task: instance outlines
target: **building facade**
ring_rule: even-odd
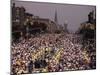
[[[34,16],[33,14],[27,13],[24,7],[16,7],[15,3],[13,3],[12,10],[11,9],[12,14],[11,12],[12,16],[12,35],[21,35],[19,36],[23,35],[27,35],[25,34],[30,33],[43,32],[47,32],[54,33],[57,29],[57,23],[49,19],[43,18],[38,17],[40,16]],[[57,20],[57,16],[56,14],[56,18]]]

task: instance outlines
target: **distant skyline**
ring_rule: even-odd
[[[67,22],[68,24],[68,29],[71,31],[76,31],[79,27],[81,22],[82,23],[88,21],[88,16],[89,12],[93,11],[91,10],[95,11],[96,9],[96,7],[95,6],[85,5],[80,5],[66,4],[62,4],[48,3],[37,2],[29,1],[12,1],[13,4],[14,2],[16,6],[21,7],[21,6],[25,7],[26,11],[27,12],[32,14],[36,16],[38,16],[42,18],[48,18],[53,21],[55,20],[55,12],[57,12],[57,20],[58,24],[63,25]]]

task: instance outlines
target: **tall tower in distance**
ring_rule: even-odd
[[[58,23],[57,12],[57,10],[55,10],[55,16],[54,20],[57,25]]]
[[[68,21],[66,19],[64,23],[64,28],[65,32],[68,32],[67,25],[68,27]]]
[[[55,12],[54,21],[56,25],[56,29],[59,30],[60,28],[58,22],[57,10],[55,10]]]

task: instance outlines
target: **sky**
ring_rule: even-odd
[[[67,27],[69,31],[73,31],[71,32],[77,31],[80,26],[81,23],[88,21],[88,17],[89,11],[90,13],[93,9],[95,12],[96,7],[95,6],[85,5],[66,4],[49,3],[37,2],[29,1],[31,2],[27,1],[12,1],[12,3],[15,3],[15,6],[21,7],[21,6],[25,7],[26,11],[27,12],[32,14],[36,16],[38,16],[42,18],[48,18],[53,21],[54,21],[55,17],[55,11],[57,11],[57,16],[58,24],[63,26],[65,22],[66,23],[68,24],[68,27]]]

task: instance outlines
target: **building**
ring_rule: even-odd
[[[86,22],[81,23],[80,27],[78,31],[78,33],[85,35],[84,36],[84,38],[88,38],[91,39],[89,38],[95,39],[96,37],[96,18],[92,17],[94,16],[94,12],[93,11],[89,13],[88,16],[88,21]]]
[[[34,34],[38,32],[38,33],[43,32],[47,32],[52,33],[56,32],[57,28],[57,16],[55,13],[55,20],[56,22],[53,21],[49,19],[43,18],[38,17],[40,16],[36,16],[27,12],[26,11],[24,7],[17,7],[16,8],[15,3],[13,3],[12,9],[11,13],[12,11],[12,35],[15,37],[26,36],[28,34]]]

